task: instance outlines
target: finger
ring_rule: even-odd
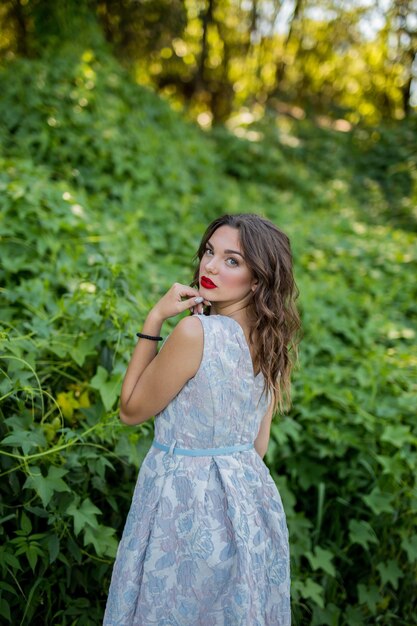
[[[186,311],[184,310],[189,309],[193,308],[196,309],[200,304],[200,299],[195,297],[194,297],[187,299],[180,302],[179,305],[180,311]]]
[[[199,296],[198,291],[190,286],[184,285],[178,283],[174,286],[176,287],[177,296],[179,299],[184,298],[190,298],[194,296],[195,297]]]

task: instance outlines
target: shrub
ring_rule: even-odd
[[[308,159],[284,148],[272,125],[263,142],[245,144],[221,130],[207,137],[170,110],[165,102],[138,86],[105,54],[76,50],[54,58],[14,62],[0,72],[0,204],[2,264],[0,360],[1,500],[0,614],[5,622],[40,624],[101,624],[112,564],[139,467],[152,439],[152,423],[128,429],[117,420],[117,396],[136,332],[149,308],[174,280],[190,281],[192,256],[206,223],[222,212],[253,211],[265,214],[289,233],[293,243],[305,335],[301,348],[301,366],[294,378],[294,407],[288,416],[273,421],[267,462],[283,496],[292,543],[294,623],[299,624],[412,624],[414,618],[417,551],[415,474],[416,470],[415,379],[412,375],[417,361],[414,343],[416,247],[413,234],[378,225],[378,213],[369,217],[349,190],[350,174],[338,160],[338,184],[323,185],[330,172],[310,165],[317,141],[316,129],[307,125],[294,128],[309,148]],[[328,135],[329,146],[340,151],[340,140]]]

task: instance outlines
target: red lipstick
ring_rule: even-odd
[[[202,276],[200,280],[200,282],[201,286],[207,289],[213,289],[217,287],[210,279],[204,276]]]

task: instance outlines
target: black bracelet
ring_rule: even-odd
[[[159,336],[153,336],[147,335],[139,332],[135,334],[137,337],[152,340],[157,341],[161,341],[163,338]]]

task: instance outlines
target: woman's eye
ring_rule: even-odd
[[[230,257],[226,259],[226,263],[229,265],[234,267],[239,265],[238,261],[234,258],[232,257]],[[205,248],[204,253],[206,255],[210,256],[214,256],[214,251],[210,248]]]

